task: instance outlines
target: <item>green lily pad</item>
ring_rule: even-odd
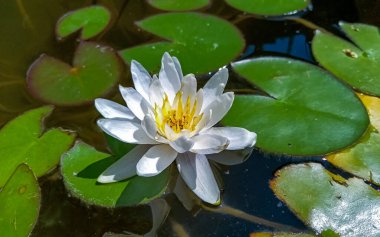
[[[323,168],[320,164],[312,163],[291,165],[284,168],[276,172],[276,178],[271,181],[271,188],[280,199],[285,202],[294,213],[303,221],[317,232],[320,232],[326,229],[330,229],[341,236],[362,236],[373,237],[380,236],[379,222],[380,204],[380,193],[362,181],[361,179],[353,178],[346,180],[340,176],[334,175]]]
[[[315,36],[312,42],[312,48],[314,56],[321,65],[330,71],[335,75],[349,84],[354,88],[366,94],[380,96],[380,39],[379,28],[373,26],[362,24],[356,24],[340,23],[340,26],[343,31],[355,44],[349,42],[343,39],[328,33],[316,32]]]
[[[91,6],[72,11],[62,16],[58,21],[56,27],[56,33],[59,40],[81,29],[81,34],[80,38],[83,40],[89,39],[99,34],[106,29],[110,22],[111,18],[111,14],[108,9],[102,6]]]
[[[347,149],[334,154],[329,154],[326,158],[329,162],[357,176],[379,185],[380,185],[380,133],[379,135],[380,127],[380,99],[375,97],[360,95],[361,99],[369,112],[372,128],[368,130],[366,134],[361,138],[357,144]]]
[[[148,3],[154,7],[162,10],[173,11],[184,11],[195,10],[206,6],[209,4],[209,0],[194,0],[190,1],[186,0],[148,0]]]
[[[313,235],[301,233],[274,233],[266,232],[263,232],[259,233],[253,233],[249,236],[252,237],[316,237],[316,235]]]
[[[233,7],[239,10],[256,15],[271,16],[292,15],[304,10],[311,6],[311,0],[226,0],[227,3]]]
[[[0,193],[0,236],[24,237],[29,235],[33,228],[37,220],[39,212],[41,195],[38,183],[31,169],[26,164],[22,164],[15,170]]]
[[[145,19],[137,23],[140,28],[166,40],[149,44],[141,45],[123,50],[119,53],[128,64],[133,59],[139,61],[144,67],[153,72],[157,72],[160,67],[161,58],[164,52],[169,52],[172,56],[176,56],[181,63],[184,73],[204,73],[212,71],[227,64],[237,57],[243,49],[245,44],[242,36],[238,29],[230,23],[220,18],[209,15],[197,13],[168,13],[164,14],[159,14]]]
[[[60,157],[72,144],[74,140],[74,135],[60,129],[51,129],[46,131],[42,124],[45,117],[49,115],[54,108],[50,106],[47,106],[31,110],[23,114],[6,124],[0,131],[0,187],[2,187],[15,169],[21,164],[24,163],[31,167],[36,176],[39,177],[47,173],[56,167],[59,162]]]
[[[122,63],[112,48],[89,42],[82,42],[76,50],[72,66],[47,55],[42,55],[30,66],[27,76],[27,82],[29,91],[37,98],[48,103],[64,106],[77,105],[91,102],[95,98],[104,96],[111,91],[111,90],[120,79],[124,68]]]
[[[116,161],[118,157],[114,157],[96,150],[92,147],[79,141],[75,146],[62,157],[61,162],[61,169],[65,184],[68,190],[76,197],[89,204],[107,207],[129,206],[147,203],[163,194],[168,184],[170,177],[170,170],[168,169],[156,176],[152,177],[143,177],[135,176],[126,180],[118,182],[106,184],[101,184],[97,182],[98,176],[107,168]]]
[[[254,59],[237,62],[232,65],[234,70],[240,75],[266,92],[269,96],[255,95],[242,95],[236,96],[233,106],[222,122],[224,125],[244,127],[258,134],[257,146],[266,151],[296,155],[308,155],[325,154],[348,146],[358,140],[368,127],[368,115],[361,102],[351,90],[336,80],[328,73],[313,65],[299,61],[286,58],[268,57]]]

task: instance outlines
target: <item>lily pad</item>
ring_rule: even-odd
[[[209,0],[194,0],[190,1],[186,0],[148,0],[148,3],[154,7],[162,10],[173,11],[184,11],[195,10],[206,6],[209,4]]]
[[[133,59],[139,61],[144,67],[153,72],[157,72],[160,67],[161,58],[164,52],[169,52],[172,56],[176,56],[181,63],[184,73],[206,73],[214,70],[227,64],[237,57],[243,49],[245,44],[242,36],[238,29],[230,23],[220,18],[209,15],[197,13],[168,13],[164,14],[159,14],[145,19],[137,23],[140,28],[166,40],[149,44],[141,45],[123,50],[119,53],[128,64]]]
[[[249,236],[252,237],[317,237],[314,235],[307,234],[301,233],[274,233],[266,232],[263,232],[259,233],[253,233]]]
[[[56,167],[59,162],[60,157],[72,144],[74,140],[74,135],[60,129],[51,129],[46,131],[42,124],[45,117],[49,115],[54,108],[50,106],[47,106],[31,110],[23,114],[6,124],[0,131],[0,187],[4,186],[6,181],[20,164],[24,163],[31,167],[36,176],[39,177],[47,173]]]
[[[29,91],[37,98],[48,103],[64,106],[74,105],[78,105],[91,102],[95,98],[104,96],[111,91],[111,90],[120,79],[124,68],[122,63],[112,48],[95,43],[87,42],[82,42],[76,50],[72,66],[54,58],[43,54],[31,65],[27,74],[27,82]]]
[[[361,95],[360,96],[369,113],[372,128],[368,130],[366,134],[361,138],[357,144],[343,151],[333,154],[327,156],[326,159],[333,164],[357,176],[379,185],[380,185],[380,133],[379,135],[380,127],[380,98]]]
[[[295,155],[308,155],[325,154],[349,146],[359,139],[366,130],[369,122],[367,113],[364,107],[353,91],[338,81],[328,73],[313,65],[292,59],[275,57],[264,57],[233,63],[233,68],[238,74],[254,84],[265,92],[269,96],[257,95],[242,95],[236,96],[233,106],[222,122],[226,125],[243,127],[256,132],[259,138],[256,145],[260,148],[267,151]]]
[[[81,35],[80,37],[83,41],[89,39],[99,34],[106,29],[110,22],[111,18],[111,14],[108,9],[102,6],[90,6],[69,12],[61,17],[58,21],[56,27],[56,33],[59,40],[81,29]]]
[[[30,168],[27,165],[23,164],[18,166],[3,188],[0,193],[0,236],[24,237],[29,235],[33,228],[37,220],[39,214],[41,194],[37,180]]]
[[[276,172],[276,178],[272,180],[270,184],[272,189],[279,198],[286,203],[293,212],[303,221],[318,233],[329,228],[341,236],[362,236],[373,237],[380,236],[379,222],[380,210],[380,193],[365,183],[361,179],[353,178],[347,180],[339,176],[334,175],[323,168],[320,164],[312,163],[291,165],[284,168]]]
[[[366,94],[380,96],[380,39],[379,28],[373,26],[362,24],[356,24],[340,23],[340,26],[343,31],[353,42],[353,43],[328,33],[316,32],[315,36],[312,42],[312,48],[314,56],[321,65],[330,71],[335,75],[349,84],[354,88]]]
[[[170,177],[170,170],[168,169],[156,176],[152,177],[143,177],[135,176],[126,180],[118,182],[106,184],[101,184],[97,182],[98,176],[107,168],[116,161],[118,157],[114,157],[109,154],[103,153],[96,150],[92,147],[82,142],[78,142],[75,146],[62,157],[61,162],[61,169],[65,184],[68,190],[76,197],[89,204],[107,207],[129,206],[147,203],[163,194],[168,184]]]
[[[239,10],[257,15],[270,16],[292,15],[305,10],[312,5],[310,0],[226,0],[227,3],[233,7]]]

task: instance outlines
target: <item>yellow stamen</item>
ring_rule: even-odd
[[[197,108],[197,100],[195,100],[193,105],[191,105],[191,98],[188,96],[186,99],[185,107],[183,104],[182,91],[181,91],[176,94],[172,105],[170,103],[166,94],[163,101],[162,107],[159,107],[156,103],[154,111],[155,118],[159,133],[165,137],[165,126],[168,125],[175,133],[179,133],[184,130],[194,131],[196,127],[202,118],[203,114],[197,115],[196,117],[195,113]]]

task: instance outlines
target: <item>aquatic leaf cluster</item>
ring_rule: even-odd
[[[179,59],[184,73],[196,73],[199,78],[226,65],[230,68],[230,72],[242,81],[245,87],[242,92],[234,83],[228,89],[238,92],[231,110],[222,121],[222,125],[243,127],[258,133],[257,148],[264,152],[296,157],[300,164],[291,164],[277,171],[270,183],[271,190],[310,228],[311,233],[255,233],[251,236],[379,236],[380,202],[379,192],[376,188],[380,183],[380,118],[379,27],[364,24],[338,23],[345,38],[322,29],[316,31],[311,44],[317,65],[291,58],[272,56],[245,59],[241,56],[246,46],[244,36],[236,25],[217,16],[200,11],[210,6],[210,1],[189,1],[149,0],[145,3],[161,11],[139,20],[136,24],[138,31],[126,30],[116,9],[126,7],[110,1],[95,5],[75,3],[71,6],[56,3],[55,10],[45,17],[46,3],[41,0],[35,0],[33,6],[28,2],[21,6],[19,1],[7,1],[0,9],[0,14],[10,20],[0,28],[0,49],[2,53],[0,64],[0,85],[6,88],[6,93],[21,97],[16,104],[0,101],[1,125],[7,121],[0,131],[0,236],[29,236],[38,218],[41,204],[40,180],[58,173],[62,175],[65,186],[70,195],[90,205],[112,208],[145,204],[174,192],[188,210],[201,202],[187,193],[188,189],[173,168],[153,177],[134,177],[113,184],[100,184],[96,181],[100,174],[135,147],[108,137],[101,144],[82,135],[85,126],[55,123],[62,114],[85,114],[94,131],[97,114],[88,112],[95,98],[103,97],[119,99],[114,91],[118,84],[130,84],[129,66],[132,60],[137,60],[153,73],[158,73],[162,53],[168,52]],[[244,18],[259,18],[280,20],[304,14],[312,8],[309,0],[251,0],[225,0],[227,4],[239,12],[244,12]],[[127,41],[134,36],[143,38],[144,44],[131,43],[122,45],[104,39],[119,30]],[[319,162],[308,162],[304,157],[318,154]],[[9,47],[13,42],[24,47]],[[52,44],[48,39],[54,37],[58,40]],[[161,223],[168,213],[158,218]],[[61,57],[59,52],[67,52],[67,56]]]

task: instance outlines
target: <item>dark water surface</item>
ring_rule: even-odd
[[[17,45],[18,39],[11,40],[5,36],[0,36],[0,45],[9,44],[9,47],[25,47],[21,50],[15,50],[13,55],[9,52],[0,52],[0,126],[22,112],[31,108],[41,106],[40,102],[30,98],[25,89],[24,75],[30,63],[42,53],[47,53],[70,62],[76,45],[75,36],[62,43],[57,43],[54,38],[53,27],[58,17],[69,10],[95,3],[106,5],[118,16],[113,28],[101,38],[97,40],[118,49],[122,49],[146,42],[158,40],[149,34],[142,32],[134,26],[134,21],[159,13],[143,1],[133,0],[106,0],[102,1],[70,0],[24,0],[24,4],[35,4],[42,8],[47,9],[44,24],[46,35],[31,36],[31,41],[35,36],[46,40],[40,44]],[[52,174],[41,179],[42,203],[40,218],[32,235],[33,237],[99,236],[108,231],[117,232],[128,231],[143,234],[151,229],[150,210],[148,206],[121,208],[114,210],[87,206],[76,199],[68,196],[58,172]],[[269,187],[269,182],[275,171],[286,164],[311,160],[323,162],[321,157],[300,158],[282,157],[268,154],[255,150],[248,161],[240,165],[232,167],[223,171],[224,183],[224,192],[223,199],[225,204],[251,214],[276,222],[292,226],[302,230],[307,228],[288,209],[285,205],[276,198]],[[313,30],[295,21],[271,21],[246,17],[241,17],[242,13],[229,7],[219,0],[203,11],[226,19],[234,23],[243,32],[247,46],[242,58],[247,58],[265,55],[283,55],[301,59],[314,63],[309,42],[313,36]],[[168,219],[160,231],[158,236],[177,236],[173,228],[173,223],[180,224],[190,236],[248,236],[251,232],[270,229],[264,226],[252,223],[233,216],[201,211],[195,216],[184,209],[174,196],[168,197],[173,208]],[[313,9],[302,17],[337,34],[336,24],[341,20],[351,22],[362,22],[380,26],[380,2],[376,0],[314,0]],[[58,126],[79,132],[79,138],[101,150],[106,150],[104,137],[96,126],[95,121],[99,116],[92,105],[73,108],[57,108],[53,115],[47,121],[48,127]],[[229,88],[246,86],[231,73]],[[12,26],[7,25],[7,16],[0,16],[1,28],[9,31],[12,37]],[[11,62],[18,62],[17,67],[9,65],[4,59],[11,56]],[[0,0],[0,8],[7,7],[7,2],[17,0]],[[130,74],[121,84],[130,85]],[[13,82],[12,86],[3,86],[9,79]],[[113,99],[120,100],[116,92]],[[18,37],[29,37],[24,34]]]

